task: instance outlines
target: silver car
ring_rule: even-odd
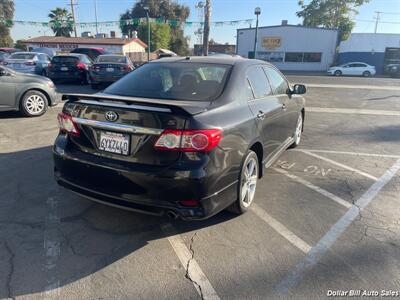
[[[8,58],[4,60],[2,64],[7,67],[16,71],[24,73],[36,74],[37,75],[47,76],[48,67],[50,63],[50,59],[48,55],[43,53],[35,52],[18,52],[11,54]]]
[[[53,106],[57,104],[60,97],[56,90],[53,82],[49,79],[45,77],[29,74],[20,73],[7,68],[3,66],[0,66],[0,111],[19,111],[25,115],[31,117],[43,115],[49,106]]]

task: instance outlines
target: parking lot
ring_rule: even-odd
[[[61,109],[60,105],[49,110],[43,117],[30,119],[21,117],[16,113],[0,113],[0,271],[0,298],[35,299],[199,299],[271,299],[286,298],[323,299],[337,291],[362,290],[375,297],[375,292],[400,293],[400,81],[395,79],[373,78],[343,78],[316,76],[289,76],[291,83],[304,83],[308,86],[305,130],[300,147],[285,152],[258,183],[255,205],[249,212],[239,217],[225,211],[205,221],[185,222],[138,214],[90,202],[58,186],[53,179],[51,146],[58,131],[56,116]],[[93,93],[89,87],[61,85],[59,91]]]

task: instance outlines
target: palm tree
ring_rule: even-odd
[[[12,21],[14,13],[14,2],[11,0],[0,0],[0,47],[12,47],[13,45],[13,41],[10,36],[10,29],[13,25]]]
[[[52,29],[56,37],[57,36],[62,36],[69,37],[71,36],[71,32],[73,32],[73,18],[71,13],[66,9],[57,7],[57,8],[53,9],[48,16],[51,20],[50,19],[49,25]]]

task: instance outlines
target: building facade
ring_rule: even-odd
[[[142,53],[146,51],[147,46],[144,42],[137,38],[132,39],[124,38],[99,38],[65,37],[43,36],[26,40],[23,42],[29,49],[40,48],[51,48],[58,52],[68,52],[76,48],[104,48],[108,52],[114,54],[122,54],[127,55],[131,53]]]
[[[326,71],[334,61],[338,35],[337,30],[331,29],[308,27],[284,24],[279,26],[273,26],[259,27],[257,48],[255,57],[272,63],[282,70],[305,71]],[[237,54],[246,57],[252,57],[253,53],[255,36],[255,28],[237,29]]]
[[[362,62],[375,66],[378,73],[384,73],[387,65],[394,63],[400,64],[400,34],[370,33],[352,33],[348,40],[341,42],[339,50],[339,63],[342,64],[355,61]]]

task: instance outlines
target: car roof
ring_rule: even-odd
[[[167,57],[160,60],[154,60],[149,63],[155,63],[178,62],[182,62],[184,61],[196,63],[222,64],[230,65],[241,64],[246,64],[250,65],[255,64],[264,64],[268,65],[269,63],[260,60],[243,58],[242,57],[224,56],[189,56],[185,57]]]
[[[20,52],[16,52],[12,53],[12,55],[17,54],[32,54],[34,55],[43,54],[45,53],[34,52],[22,51],[18,51]]]

